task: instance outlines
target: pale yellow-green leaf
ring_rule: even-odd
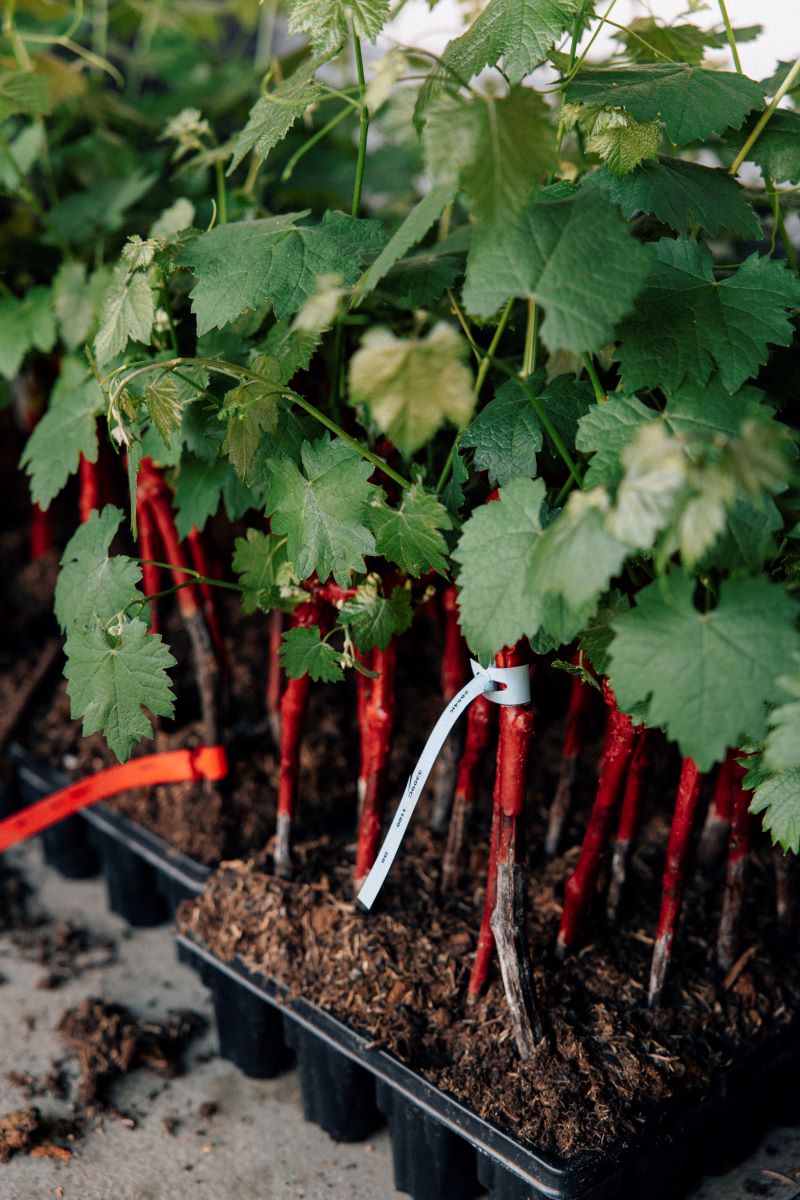
[[[669,522],[675,510],[678,494],[687,482],[687,463],[680,442],[669,434],[660,420],[642,426],[620,456],[626,471],[617,494],[616,505],[607,517],[606,526],[613,535],[629,545],[644,549],[651,547],[655,537]]]
[[[464,363],[465,343],[453,327],[440,321],[426,337],[398,338],[386,328],[376,328],[366,334],[350,365],[350,401],[355,405],[364,405],[377,425],[404,455],[412,454],[429,440],[447,419],[461,429],[470,420],[474,407],[472,375]]]
[[[167,446],[171,445],[173,435],[180,426],[183,405],[176,384],[171,376],[167,375],[147,383],[144,394],[152,421],[162,439]]]

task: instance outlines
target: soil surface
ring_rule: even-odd
[[[299,849],[295,882],[286,883],[268,874],[269,860],[224,863],[198,900],[184,905],[179,925],[226,961],[237,956],[251,969],[318,1004],[419,1071],[433,1083],[538,1150],[567,1157],[628,1146],[647,1135],[682,1097],[702,1095],[715,1076],[743,1053],[796,1021],[800,1015],[800,955],[778,941],[773,922],[774,884],[768,848],[759,848],[752,856],[738,964],[723,980],[714,963],[725,864],[692,875],[663,1009],[650,1013],[645,1003],[676,763],[664,753],[651,788],[649,815],[631,866],[624,911],[615,931],[597,914],[580,949],[564,963],[556,962],[554,948],[565,880],[577,860],[580,823],[573,826],[566,853],[549,863],[540,856],[549,769],[562,734],[557,723],[540,738],[530,806],[528,928],[536,990],[548,1033],[533,1062],[521,1063],[515,1049],[501,983],[493,976],[485,996],[470,1006],[466,993],[482,908],[487,839],[484,816],[471,840],[468,881],[449,897],[438,894],[443,841],[427,831],[422,813],[406,838],[377,907],[368,915],[357,910],[352,897],[353,843],[345,839],[322,838]],[[583,777],[584,800],[592,778]]]

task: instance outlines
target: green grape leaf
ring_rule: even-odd
[[[594,613],[589,619],[581,637],[580,648],[599,677],[608,673],[608,653],[614,634],[612,623],[620,613],[627,611],[630,607],[630,601],[625,594],[616,589],[612,589],[601,600]]]
[[[418,577],[432,571],[447,575],[447,545],[441,531],[452,528],[452,518],[438,498],[415,484],[403,492],[399,508],[391,509],[378,495],[373,499],[367,517],[367,522],[375,535],[376,553],[397,565],[410,576]]]
[[[764,108],[764,90],[762,85],[740,74],[706,69],[686,64],[654,63],[628,67],[582,69],[566,86],[565,95],[568,101],[589,104],[602,104],[625,108],[639,123],[661,118],[674,145],[681,145],[722,133],[729,128],[738,128],[751,110]]]
[[[588,491],[572,493],[563,511],[551,522],[537,541],[530,558],[526,583],[528,593],[540,597],[554,595],[577,614],[581,613],[607,589],[610,579],[619,572],[631,548],[608,531],[605,526],[605,518],[609,508],[608,496],[602,488],[596,488]],[[579,631],[585,621],[581,618],[572,636]]]
[[[236,538],[232,564],[243,590],[242,609],[247,615],[259,609],[266,612],[282,607],[283,599],[280,590],[297,582],[287,561],[286,540],[250,527],[245,538]]]
[[[795,670],[791,675],[783,676],[778,680],[779,687],[792,698],[788,703],[781,704],[772,711],[769,718],[770,728],[764,751],[764,762],[767,767],[776,771],[792,768],[800,768],[800,672],[795,665]]]
[[[654,17],[642,17],[632,20],[626,29],[614,35],[625,47],[626,57],[637,62],[662,62],[666,59],[674,62],[698,65],[702,63],[706,47],[720,49],[724,44],[716,34],[688,24],[676,25],[663,25]]]
[[[102,301],[102,320],[95,339],[95,355],[98,365],[102,366],[124,352],[130,339],[148,345],[155,317],[155,306],[153,293],[146,274],[138,271],[130,274],[126,266],[122,265],[116,269],[113,280]]]
[[[379,594],[377,585],[370,576],[365,584],[359,585],[354,596],[346,601],[339,611],[339,620],[350,632],[357,649],[364,654],[375,648],[385,650],[392,638],[401,634],[410,627],[413,617],[410,593],[406,588],[396,587],[388,598]]]
[[[73,629],[65,643],[67,690],[71,700],[71,716],[83,718],[83,736],[101,731],[111,749],[121,762],[127,760],[134,745],[142,739],[153,736],[152,724],[144,709],[163,717],[172,717],[174,709],[174,698],[167,671],[176,662],[158,634],[148,634],[146,623],[139,619],[124,619],[111,628],[116,632],[110,633],[100,624]]]
[[[270,302],[277,320],[295,313],[317,290],[318,278],[336,273],[344,287],[356,283],[364,263],[382,248],[383,235],[379,221],[356,219],[328,210],[319,224],[311,226],[298,224],[308,212],[289,213],[267,218],[219,225],[197,238],[183,253],[179,262],[193,267],[197,282],[190,295],[197,320],[198,335],[231,322],[247,310],[254,310]]]
[[[464,457],[457,446],[453,452],[451,469],[449,477],[441,493],[441,500],[449,513],[457,517],[465,502],[464,487],[469,482],[469,470]]]
[[[380,300],[402,311],[418,308],[426,309],[433,308],[448,288],[452,288],[464,271],[463,258],[449,251],[442,243],[420,251],[396,263],[384,278],[376,292]]]
[[[308,369],[314,354],[322,339],[321,331],[296,328],[288,319],[275,323],[270,329],[260,348],[260,352],[267,356],[277,364],[278,373],[282,383],[289,384],[297,373]]]
[[[29,70],[1,70],[0,75],[0,123],[13,115],[22,113],[37,116],[44,116],[49,110],[49,90],[48,81],[41,75]]]
[[[453,326],[439,321],[426,336],[398,338],[390,330],[380,327],[369,329],[350,361],[349,382],[351,404],[366,407],[371,417],[402,454],[410,456],[431,439],[447,419],[460,429],[470,420],[475,404],[472,374],[463,361],[468,346]]]
[[[597,406],[591,382],[586,377],[579,379],[570,373],[554,377],[539,390],[540,401],[546,410],[555,428],[569,449],[574,449],[579,420],[591,409]],[[557,454],[546,441],[544,450],[552,456]]]
[[[568,129],[574,123],[579,126],[585,137],[584,146],[585,153],[597,155],[605,164],[614,177],[621,178],[630,173],[645,160],[657,158],[660,139],[660,124],[657,120],[639,123],[627,112],[604,105],[566,105],[562,120]]]
[[[78,260],[64,260],[55,277],[53,285],[53,305],[61,337],[68,349],[73,350],[83,346],[89,339],[99,320],[103,300],[111,281],[111,274],[108,268],[100,267],[87,277],[86,265]]]
[[[714,279],[712,254],[705,245],[690,239],[664,240],[648,245],[652,266],[645,286],[638,296],[635,312],[617,329],[620,345],[616,351],[627,390],[634,391],[647,386],[675,390],[688,381],[703,385],[718,370],[724,386],[732,393],[766,361],[768,344],[789,345],[794,332],[787,311],[800,304],[800,280],[777,261],[752,255],[720,283]]]
[[[108,505],[101,511],[93,511],[88,521],[80,525],[66,546],[61,559],[61,568],[55,590],[55,615],[63,632],[95,621],[108,622],[140,594],[137,590],[141,579],[141,566],[126,556],[110,556],[109,549],[112,541],[124,519],[124,513],[118,508]]]
[[[329,643],[322,641],[319,628],[315,626],[305,627],[300,626],[284,633],[280,653],[281,664],[289,678],[298,679],[308,674],[313,681],[340,682],[345,678],[341,663],[342,654]]]
[[[10,295],[0,296],[0,374],[10,381],[18,374],[24,358],[28,351],[34,348],[48,354],[56,341],[56,328],[53,315],[51,290],[44,287],[33,287],[19,300]]]
[[[289,558],[299,578],[304,580],[316,571],[322,582],[332,574],[341,587],[349,586],[351,573],[366,571],[364,556],[375,553],[375,540],[367,527],[369,503],[374,489],[368,480],[374,468],[344,442],[324,434],[317,442],[303,442],[301,453],[303,472],[291,460],[275,459],[269,461],[270,479],[266,505],[273,532],[287,535]]]
[[[473,97],[467,100],[445,95],[431,103],[422,137],[427,169],[437,190],[459,184],[470,195],[478,219],[501,229],[506,221],[517,217],[545,175],[555,168],[557,160],[555,132],[549,110],[540,95],[529,88],[514,88],[505,97]]]
[[[495,66],[503,59],[503,72],[512,84],[516,84],[546,60],[551,50],[564,31],[571,27],[582,6],[582,0],[491,0],[462,35],[448,43],[437,65],[421,91],[417,108],[417,115],[422,114],[433,98],[444,90],[457,91],[485,68]]]
[[[266,355],[261,355],[252,363],[252,369],[264,378],[260,380],[247,380],[227,392],[224,400],[223,413],[229,413],[223,451],[228,457],[240,480],[246,480],[263,432],[275,435],[277,431],[279,415],[278,405],[281,394],[280,370],[277,363]]]
[[[628,224],[606,198],[588,191],[569,198],[531,203],[514,225],[501,230],[477,229],[469,252],[463,296],[468,311],[489,318],[511,296],[540,302],[545,312],[540,334],[548,350],[566,349],[576,354],[598,351],[612,339],[616,323],[630,311],[648,272],[648,251],[633,238]]]
[[[97,416],[104,408],[103,396],[96,382],[80,359],[68,357],[62,361],[60,375],[53,388],[48,408],[35,427],[24,449],[20,463],[30,478],[32,501],[46,510],[53,499],[62,489],[71,475],[77,472],[81,455],[94,464],[98,457]]]
[[[413,208],[375,260],[363,274],[356,285],[355,296],[358,301],[374,290],[399,260],[414,246],[419,243],[442,213],[447,204],[453,201],[456,193],[456,184],[451,181],[440,186],[432,188]]]
[[[682,755],[693,758],[702,772],[723,758],[727,748],[762,740],[766,732],[767,705],[775,696],[775,682],[791,655],[800,648],[800,637],[795,628],[798,606],[780,586],[762,577],[722,581],[717,606],[706,613],[697,610],[692,600],[696,581],[686,574],[674,572],[653,582],[637,594],[635,607],[614,620],[615,637],[610,650],[609,677],[623,712],[643,704],[647,725],[664,727],[668,735],[677,741]]]
[[[521,637],[534,634],[542,622],[542,600],[530,591],[527,585],[527,571],[538,536],[542,533],[541,512],[546,487],[541,480],[516,479],[500,490],[500,499],[476,509],[465,523],[453,556],[460,565],[458,576],[460,623],[470,648],[478,656],[492,655],[507,645],[514,645]]]
[[[589,176],[586,186],[603,189],[628,219],[640,212],[652,215],[679,234],[687,235],[698,225],[714,236],[725,230],[744,238],[760,238],[760,226],[741,186],[724,171],[679,159],[660,156],[657,162],[645,162],[634,172],[621,179],[616,178],[608,171],[600,170]]]
[[[747,161],[755,163],[775,182],[800,183],[800,113],[786,109],[777,109],[747,154]],[[745,140],[755,122],[750,122],[736,137],[737,146]],[[734,138],[729,136],[728,141],[733,144]]]
[[[176,512],[176,528],[181,539],[187,537],[195,525],[201,532],[209,517],[213,516],[218,509],[226,481],[232,470],[225,458],[209,462],[187,452],[182,458],[173,502]]]
[[[727,506],[725,528],[710,550],[702,559],[703,570],[723,570],[727,572],[756,570],[775,552],[775,534],[782,528],[783,520],[781,513],[771,498],[763,496],[757,501],[740,494]]]
[[[657,418],[657,413],[645,406],[637,397],[620,394],[610,396],[606,403],[593,405],[579,421],[575,447],[582,452],[593,454],[584,477],[584,486],[590,488],[603,485],[611,490],[620,483],[625,472],[621,459],[621,453],[632,440],[640,426]]]
[[[289,17],[288,29],[290,33],[307,33],[316,51],[322,55],[329,55],[339,50],[348,37],[350,21],[356,35],[374,41],[388,18],[389,12],[389,0],[294,0]]]
[[[250,111],[248,122],[233,141],[232,158],[226,174],[231,175],[249,152],[254,151],[258,160],[263,162],[274,147],[280,143],[295,123],[324,92],[314,79],[317,62],[303,62],[298,69],[271,91],[262,94]]]
[[[474,463],[479,470],[487,470],[491,484],[503,486],[516,477],[533,477],[537,472],[536,455],[542,448],[543,438],[541,426],[528,396],[516,380],[509,380],[497,390],[494,399],[483,408],[461,437],[461,447],[474,448]]]
[[[755,789],[749,812],[757,815],[761,814],[763,829],[770,834],[773,845],[780,845],[784,852],[800,853],[800,766],[771,772],[764,764],[751,768],[744,782],[747,789]]]
[[[173,436],[181,426],[183,402],[174,378],[169,373],[149,381],[144,390],[144,396],[151,420],[163,442],[169,448],[172,443]]]

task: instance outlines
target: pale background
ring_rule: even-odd
[[[734,26],[764,25],[765,33],[755,42],[743,43],[739,49],[744,72],[757,79],[770,75],[778,59],[794,59],[800,52],[800,0],[727,0],[728,13]],[[422,46],[434,52],[440,51],[449,39],[460,30],[463,8],[454,0],[441,0],[431,12],[426,0],[410,0],[386,32],[401,42]],[[621,25],[638,15],[654,14],[668,22],[687,11],[688,0],[619,0],[610,16]],[[720,23],[716,0],[710,0],[706,9],[684,19],[705,27]],[[610,43],[610,34],[602,34],[591,53]],[[607,0],[599,0],[595,7],[601,14],[607,7]],[[730,65],[729,55],[723,53],[720,60]]]

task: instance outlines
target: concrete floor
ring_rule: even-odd
[[[273,1081],[251,1081],[214,1055],[214,1029],[191,1045],[185,1076],[168,1082],[139,1070],[117,1084],[112,1097],[120,1110],[137,1115],[135,1129],[111,1117],[75,1145],[75,1157],[67,1162],[18,1156],[0,1169],[0,1200],[313,1200],[389,1200],[400,1195],[393,1187],[390,1143],[385,1130],[363,1144],[337,1145],[301,1117],[296,1074],[291,1072]],[[114,965],[93,967],[54,990],[35,989],[46,969],[23,959],[5,936],[0,935],[0,972],[6,981],[0,987],[0,1114],[26,1103],[4,1076],[12,1069],[42,1075],[63,1051],[54,1028],[62,1011],[90,994],[123,1003],[137,1015],[161,1016],[170,1008],[189,1007],[211,1018],[207,994],[192,971],[177,962],[167,928],[132,932],[106,909],[102,882],[68,883],[41,865],[38,848],[15,852],[15,859],[38,889],[40,905],[49,912],[119,938],[119,958]],[[744,1200],[754,1196],[772,1200],[793,1200],[800,1195],[800,1129],[777,1129],[767,1136],[757,1154],[730,1175],[702,1181],[690,1200]],[[66,1112],[67,1105],[47,1098],[35,1101],[47,1116]],[[198,1107],[209,1100],[219,1107],[211,1119],[199,1119]],[[162,1123],[166,1117],[178,1120],[174,1137],[168,1134]]]

